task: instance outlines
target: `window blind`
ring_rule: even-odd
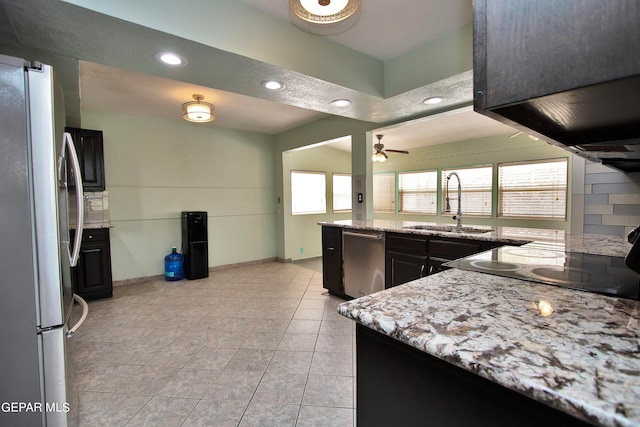
[[[498,198],[499,216],[503,217],[549,219],[566,219],[567,167],[567,159],[559,159],[540,162],[517,163],[503,164],[498,166],[498,183],[499,191]]]
[[[437,213],[437,171],[421,171],[419,172],[399,173],[399,186],[400,212],[435,214]]]
[[[326,213],[326,183],[325,172],[291,171],[291,189],[292,215]]]
[[[395,213],[395,173],[379,173],[373,175],[373,208],[375,212],[388,212]]]
[[[351,175],[334,173],[333,176],[333,211],[348,211],[352,209],[352,180]]]
[[[442,170],[442,213],[446,208],[446,191],[447,181],[446,177],[453,172],[457,173],[460,179],[462,191],[461,200],[463,215],[470,216],[492,216],[492,182],[493,166],[479,166],[481,167],[463,168]],[[448,191],[450,202],[451,214],[455,214],[458,209],[458,182],[455,176],[452,176],[449,183]]]

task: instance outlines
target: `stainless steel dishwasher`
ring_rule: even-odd
[[[385,245],[384,232],[378,232],[355,230],[344,230],[343,235],[344,285],[345,295],[356,298],[383,290],[385,286]]]

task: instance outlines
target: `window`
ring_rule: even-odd
[[[566,219],[567,167],[567,159],[559,159],[530,163],[516,163],[502,164],[498,166],[498,213],[501,217],[547,219]]]
[[[291,187],[292,215],[326,213],[326,191],[325,172],[291,171]]]
[[[451,173],[455,172],[459,177],[462,190],[461,199],[462,214],[465,216],[492,216],[492,176],[493,170],[492,166],[481,166],[479,167],[442,170],[442,176],[443,200],[442,211],[446,211],[446,196],[447,176]],[[458,209],[458,181],[454,175],[449,180],[449,190],[448,194],[450,203],[450,213],[455,214]]]
[[[395,213],[395,173],[381,173],[373,175],[373,208],[375,212],[386,212]]]
[[[333,211],[350,211],[352,208],[352,180],[350,174],[345,174],[333,173]]]
[[[399,181],[399,188],[400,212],[433,214],[437,214],[437,171],[422,171],[420,172],[399,173],[398,179]]]

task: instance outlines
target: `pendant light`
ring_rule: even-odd
[[[214,107],[211,103],[203,102],[204,96],[197,94],[193,94],[194,101],[187,102],[182,105],[182,114],[184,119],[191,122],[201,123],[213,121],[215,118],[215,112]]]

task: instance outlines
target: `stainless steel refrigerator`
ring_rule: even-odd
[[[64,133],[64,107],[61,88],[54,83],[52,67],[36,63],[28,63],[21,59],[0,55],[0,245],[0,287],[2,295],[0,299],[0,426],[68,426],[77,423],[77,399],[74,391],[72,353],[73,333],[86,317],[88,308],[81,298],[74,296],[70,269],[77,262],[82,234],[82,205],[76,209],[78,230],[72,243],[69,238],[68,195],[67,176],[74,180],[77,203],[82,203],[82,186],[76,153],[70,135]],[[81,303],[84,311],[74,326],[70,324],[74,299]]]

